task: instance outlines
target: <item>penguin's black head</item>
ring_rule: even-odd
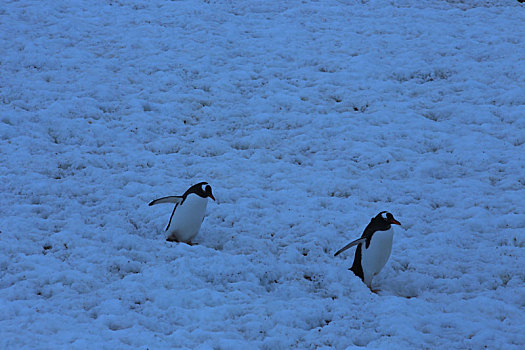
[[[215,201],[215,199],[212,192],[211,186],[206,182],[201,182],[192,186],[184,193],[183,197],[186,198],[186,196],[192,193],[193,193],[203,198],[205,198],[209,197]]]
[[[396,220],[391,213],[390,213],[386,211],[381,211],[376,217],[376,218],[380,219],[389,225],[393,224],[400,225],[402,224]]]
[[[210,197],[211,199],[215,201],[215,199],[213,195],[211,186],[207,184],[204,189],[204,192],[206,197]]]

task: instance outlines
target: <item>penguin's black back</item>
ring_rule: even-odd
[[[360,278],[364,281],[364,275],[361,263],[362,259],[362,244],[359,244],[356,249],[354,260],[353,264],[350,270],[354,272],[354,274]]]

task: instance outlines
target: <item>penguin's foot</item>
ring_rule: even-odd
[[[171,242],[175,242],[179,243],[179,240],[174,236],[168,236],[166,240],[167,241]]]
[[[371,292],[375,293],[376,294],[382,290],[378,289],[374,289],[370,288]]]
[[[182,242],[178,240],[175,236],[168,236],[166,240],[170,242],[181,243],[185,243],[191,246],[198,245],[198,243],[193,243],[190,241],[186,242]]]

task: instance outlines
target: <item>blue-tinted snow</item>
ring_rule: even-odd
[[[525,345],[525,144],[525,7],[516,1],[493,0],[309,1],[3,1],[0,7],[0,311],[0,348],[134,348],[316,348],[321,347],[523,349]],[[380,294],[372,294],[350,271],[353,249],[334,259],[333,252],[359,235],[372,216],[389,209],[404,225],[396,231],[391,259],[373,282]],[[147,207],[149,201],[160,196],[181,194],[191,183],[210,181],[218,202],[211,202],[195,247],[166,242],[163,231],[172,210],[169,206]]]

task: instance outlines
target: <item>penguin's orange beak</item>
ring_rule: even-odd
[[[211,199],[215,201],[215,199],[213,195],[213,194],[210,193],[209,196]]]
[[[391,222],[391,224],[401,225],[401,223],[394,219],[392,219]]]

